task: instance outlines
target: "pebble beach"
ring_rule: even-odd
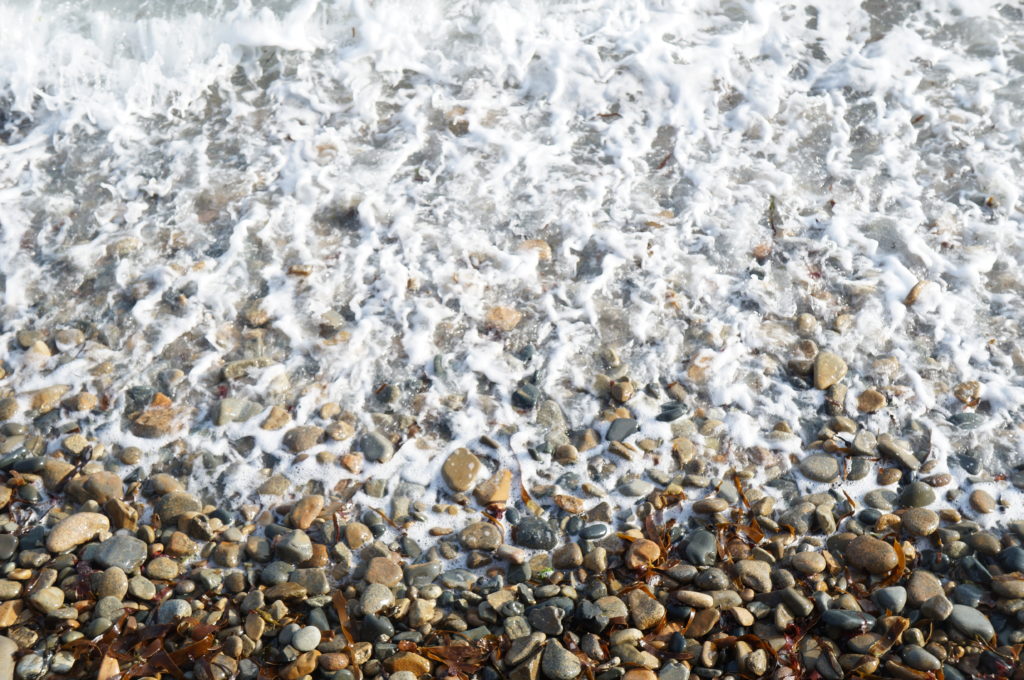
[[[574,5],[426,2],[416,16],[395,2],[61,4],[0,2],[0,680],[266,680],[615,680],[764,679],[1024,680],[1024,351],[1020,346],[1024,206],[1020,202],[1024,14],[1010,3],[694,3],[686,8],[596,0]]]

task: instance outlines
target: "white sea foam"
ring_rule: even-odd
[[[229,496],[251,492],[269,453],[286,469],[279,436],[249,423],[214,429],[207,416],[223,362],[253,351],[231,322],[255,298],[272,319],[263,350],[276,362],[230,390],[264,404],[292,402],[297,420],[313,419],[322,402],[336,399],[369,429],[376,388],[386,381],[423,395],[418,420],[447,423],[456,446],[505,427],[527,471],[539,468],[523,452],[541,436],[509,402],[519,382],[531,375],[577,427],[599,412],[591,390],[599,347],[615,347],[638,383],[681,381],[700,403],[716,407],[736,444],[792,447],[764,436],[781,419],[808,440],[821,425],[821,394],[794,386],[785,369],[799,312],[821,319],[811,337],[850,362],[850,401],[867,385],[888,388],[892,405],[866,422],[901,433],[916,422],[942,457],[972,450],[1003,467],[1021,456],[1021,259],[1022,79],[1024,28],[1019,7],[997,2],[646,2],[316,2],[226,5],[214,2],[6,2],[0,3],[0,94],[6,143],[0,146],[0,267],[9,387],[19,392],[59,381],[109,394],[113,408],[88,420],[88,431],[156,453],[155,443],[129,435],[122,417],[123,391],[174,367],[187,373],[176,399],[198,409],[188,445],[209,458],[193,472],[198,487],[209,473]],[[14,332],[86,321],[92,342],[45,378],[21,368]],[[391,464],[368,472],[384,478],[402,471],[421,481],[437,469],[440,443],[431,450],[405,444]],[[983,383],[983,424],[969,431],[950,423],[963,408],[951,387],[969,379]],[[495,303],[516,307],[527,317],[511,334],[487,330],[482,319]],[[310,459],[288,471],[293,481],[321,480],[329,485],[348,474]],[[325,313],[340,313],[350,340],[327,345],[319,330]],[[526,239],[546,239],[551,261],[520,245]],[[88,369],[102,359],[118,365],[113,375],[99,379]],[[686,372],[695,361],[709,362],[705,383]],[[919,280],[931,281],[912,306],[903,301]],[[652,423],[643,434],[668,439],[672,428]],[[512,355],[531,342],[538,350],[526,362]],[[899,360],[891,375],[875,363],[888,356]],[[839,314],[852,315],[850,328],[834,330]],[[762,263],[751,254],[756,245],[772,251]],[[454,394],[466,407],[447,414]],[[234,444],[252,436],[253,450]]]

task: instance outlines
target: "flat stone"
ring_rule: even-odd
[[[94,561],[105,568],[118,567],[126,573],[131,573],[138,569],[145,560],[148,553],[148,548],[146,543],[135,537],[124,535],[115,535],[99,544],[93,556]]]
[[[884,408],[887,404],[887,400],[884,394],[874,388],[870,388],[860,393],[857,398],[857,407],[860,412],[867,413],[874,413]]]
[[[969,501],[972,508],[977,512],[982,514],[986,514],[994,512],[996,505],[995,499],[985,489],[976,489],[969,495]]]
[[[189,602],[183,599],[171,599],[164,602],[157,608],[156,615],[156,622],[159,624],[169,624],[183,619],[192,615],[192,608]]]
[[[877,441],[877,447],[879,452],[885,457],[900,463],[911,470],[918,470],[922,463],[905,447],[903,443],[895,439],[890,434],[883,434],[878,436]]]
[[[923,617],[937,621],[943,621],[951,616],[954,604],[944,595],[937,595],[923,602],[919,609]]]
[[[718,622],[720,618],[720,613],[718,609],[712,608],[699,610],[694,616],[686,630],[685,635],[691,638],[697,638],[702,637],[710,632]]]
[[[641,497],[650,494],[654,489],[654,485],[642,479],[634,478],[621,482],[616,489],[623,495],[630,497]]]
[[[479,458],[466,448],[459,448],[448,456],[441,468],[441,474],[447,485],[454,491],[461,492],[470,489],[482,467]]]
[[[61,607],[64,603],[64,592],[59,588],[51,586],[36,590],[29,595],[27,599],[28,603],[35,609],[42,613],[47,614]]]
[[[995,631],[989,619],[977,609],[963,605],[955,604],[952,608],[952,612],[949,618],[950,624],[965,636],[972,639],[978,638],[988,642],[995,635]]]
[[[464,547],[470,550],[481,550],[494,551],[502,542],[502,537],[501,532],[490,522],[482,521],[470,524],[460,531],[459,537]]]
[[[813,454],[804,458],[800,464],[800,471],[809,479],[820,482],[831,482],[838,478],[839,474],[839,463],[835,457],[827,454]]]
[[[925,671],[937,671],[943,666],[937,657],[918,645],[912,644],[903,646],[899,652],[905,664],[918,670]]]
[[[861,535],[846,544],[845,555],[848,562],[873,574],[881,574],[890,571],[897,566],[898,561],[896,553],[893,547],[882,540],[866,535]]]
[[[15,665],[14,655],[18,652],[18,645],[12,640],[5,636],[0,636],[0,680],[13,680],[14,677]]]
[[[96,572],[92,575],[91,582],[92,589],[96,597],[100,598],[110,596],[120,599],[124,598],[128,591],[128,580],[124,571],[118,567],[112,567],[105,570]]]
[[[106,516],[92,512],[80,512],[69,516],[57,523],[51,530],[46,540],[46,549],[52,553],[65,552],[90,541],[110,529],[110,523]]]
[[[847,372],[847,364],[842,358],[833,353],[825,351],[820,351],[815,358],[813,370],[814,376],[814,384],[817,389],[824,390],[841,381],[845,376]]]
[[[618,418],[613,420],[606,434],[606,441],[622,441],[634,434],[639,430],[639,426],[636,420],[631,418]]]
[[[403,574],[401,566],[387,558],[383,557],[375,557],[370,560],[364,579],[369,583],[377,583],[389,587],[395,587],[401,582]]]
[[[119,475],[108,471],[98,471],[89,475],[83,485],[83,489],[87,498],[94,500],[101,505],[107,503],[110,499],[122,500],[124,496],[123,483]]]
[[[540,518],[527,516],[522,518],[513,530],[513,537],[517,544],[523,547],[541,550],[550,550],[556,547],[558,540],[558,533],[546,522]]]
[[[994,576],[991,585],[992,590],[998,595],[1005,598],[1024,598],[1024,575],[1017,573]]]
[[[909,533],[915,536],[928,536],[934,533],[939,527],[939,518],[938,514],[931,510],[926,508],[915,507],[907,510],[901,516],[903,528]]]
[[[916,608],[920,607],[925,601],[937,595],[943,595],[945,592],[939,579],[933,573],[920,569],[916,569],[912,574],[906,586],[908,603],[911,607]]]
[[[160,438],[170,435],[176,428],[178,424],[176,418],[176,410],[165,407],[154,407],[146,409],[139,414],[132,423],[131,430],[134,435],[143,438]]]
[[[874,625],[875,621],[874,617],[862,612],[838,609],[823,611],[822,620],[825,624],[847,632],[857,630],[867,631]]]
[[[562,621],[565,616],[565,611],[559,607],[551,606],[537,606],[530,609],[527,615],[530,626],[535,630],[550,636],[557,636],[563,634],[563,628]]]
[[[792,563],[795,568],[802,573],[808,575],[820,573],[825,570],[827,565],[824,557],[820,552],[807,551],[797,553],[792,558]]]
[[[584,557],[580,546],[576,543],[569,543],[558,547],[552,554],[552,566],[557,569],[571,569],[582,565]]]
[[[306,425],[293,428],[286,433],[283,439],[284,444],[292,453],[299,453],[310,449],[317,445],[321,440],[323,436],[323,429],[317,426],[311,425]]]
[[[901,506],[909,508],[920,508],[930,505],[935,502],[936,498],[935,492],[931,486],[921,481],[914,481],[906,487],[900,495],[899,499]]]
[[[314,550],[311,539],[304,531],[296,529],[279,536],[275,542],[275,553],[279,559],[290,564],[299,564],[312,558]]]
[[[377,462],[386,462],[392,458],[394,454],[394,447],[390,440],[384,435],[378,432],[370,432],[361,436],[358,441],[356,448],[363,453],[367,460]]]
[[[163,526],[170,526],[174,524],[177,518],[188,513],[198,513],[203,509],[200,501],[192,495],[183,491],[178,491],[164,494],[155,506],[155,512],[160,518]]]

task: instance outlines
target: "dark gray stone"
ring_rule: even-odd
[[[527,548],[543,550],[552,550],[558,543],[558,533],[545,521],[537,517],[523,517],[513,531],[515,541],[519,545]]]
[[[146,543],[135,537],[123,535],[114,535],[99,544],[96,549],[93,558],[97,564],[105,568],[119,567],[126,573],[131,573],[137,570],[146,559],[148,551]]]

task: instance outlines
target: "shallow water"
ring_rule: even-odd
[[[524,454],[546,434],[510,402],[513,391],[529,377],[564,410],[570,427],[587,426],[599,413],[594,374],[626,371],[639,384],[681,382],[696,406],[717,407],[733,447],[799,451],[798,441],[765,436],[781,420],[808,442],[823,424],[822,397],[785,368],[801,336],[842,355],[850,365],[848,408],[866,386],[882,387],[891,405],[861,420],[877,432],[908,433],[940,459],[970,451],[997,472],[1020,460],[1022,244],[1020,191],[1024,22],[1015,4],[992,2],[708,2],[627,4],[605,0],[566,3],[434,2],[239,3],[0,3],[0,278],[9,390],[21,393],[59,381],[106,396],[110,409],[90,415],[83,427],[108,442],[144,448],[143,466],[201,454],[202,465],[186,466],[198,488],[215,480],[222,495],[248,497],[269,468],[329,486],[350,473],[281,451],[281,433],[259,430],[260,418],[218,429],[210,409],[223,395],[292,406],[296,422],[317,422],[319,405],[336,400],[362,429],[417,430],[392,462],[366,474],[423,481],[452,447],[496,434],[527,468],[544,468]],[[143,384],[165,391],[189,412],[184,452],[131,434],[125,417],[126,389]],[[18,330],[83,329],[88,341],[31,370],[14,337]],[[508,333],[487,327],[486,314],[495,304],[520,310],[524,320]],[[258,356],[268,364],[239,379],[223,380],[224,362]],[[965,408],[952,387],[974,379],[982,384],[979,404]],[[270,320],[255,332],[237,319],[256,303]],[[652,417],[661,398],[637,397],[633,410]],[[650,420],[642,434],[669,440],[673,428]],[[381,403],[384,384],[401,388],[396,403]],[[805,312],[819,321],[800,332],[794,319]],[[550,260],[526,243],[546,240]],[[352,440],[323,447],[344,453]],[[903,302],[920,280],[916,303]]]

